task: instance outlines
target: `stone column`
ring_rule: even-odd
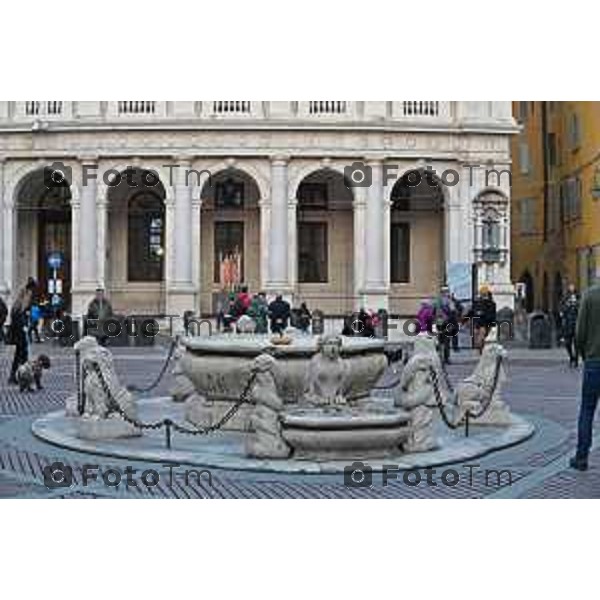
[[[72,249],[72,311],[74,315],[79,316],[85,313],[88,304],[99,284],[98,277],[98,216],[97,201],[98,191],[97,178],[86,177],[85,186],[83,179],[83,165],[90,165],[90,173],[98,173],[97,158],[81,158],[79,178],[80,186],[72,185],[71,214]]]
[[[2,240],[3,262],[3,270],[4,286],[6,290],[6,294],[10,296],[15,294],[15,278],[14,274],[16,251],[16,209],[13,202],[13,199],[6,196],[9,188],[6,184],[4,203],[2,207]]]
[[[193,181],[187,181],[186,173],[191,169],[191,161],[187,159],[176,159],[174,194],[174,204],[167,217],[172,222],[167,227],[167,244],[172,252],[167,252],[167,259],[172,256],[172,267],[171,276],[168,280],[167,306],[169,314],[183,315],[186,310],[195,310],[196,302],[192,277],[193,273],[192,248],[193,213],[192,206]]]
[[[367,189],[367,203],[365,217],[365,284],[364,291],[366,307],[373,310],[388,308],[388,289],[386,282],[385,266],[389,263],[389,257],[386,261],[386,254],[389,254],[389,248],[385,247],[386,236],[385,231],[385,213],[382,177],[382,164],[380,160],[370,160],[369,164],[372,174],[372,183]]]
[[[270,238],[271,216],[271,198],[261,198],[258,203],[260,212],[260,271],[261,289],[265,291],[269,288],[269,254]]]
[[[288,204],[288,262],[288,278],[289,288],[292,294],[296,293],[297,289],[297,273],[298,261],[297,238],[297,206],[298,202],[296,197],[289,197]]]
[[[106,289],[107,285],[106,269],[107,247],[106,242],[107,238],[108,204],[108,199],[105,197],[99,197],[96,206],[97,230],[97,255],[96,259],[97,267],[97,278],[99,287]]]
[[[200,197],[201,190],[197,189],[192,198],[192,216],[191,220],[192,228],[192,286],[196,294],[195,305],[193,309],[199,315],[201,308],[200,304],[201,284],[201,235],[202,201]]]
[[[82,179],[79,221],[80,228],[79,237],[79,261],[78,278],[80,286],[93,290],[98,284],[98,221],[97,198],[97,183],[96,179],[90,179],[84,187]]]
[[[288,261],[289,251],[288,245],[289,239],[288,232],[289,222],[287,158],[281,157],[275,157],[271,163],[271,188],[270,219],[268,253],[268,275],[265,281],[267,290],[273,294],[278,293],[289,295],[291,292],[289,278],[289,265]]]
[[[365,304],[364,292],[365,282],[364,276],[365,270],[365,221],[367,189],[363,187],[353,189],[354,196],[353,209],[354,258],[353,272],[354,286],[354,309],[358,309]]]
[[[4,229],[5,223],[4,207],[5,203],[4,192],[5,188],[4,177],[4,169],[5,161],[4,157],[0,157],[0,213],[1,217],[0,226],[0,250],[2,250],[2,254],[4,254],[4,245],[5,233]],[[5,297],[8,291],[8,283],[5,279],[4,259],[0,259],[0,295]]]

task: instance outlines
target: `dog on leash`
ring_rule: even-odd
[[[34,383],[36,389],[39,390],[43,389],[41,381],[43,371],[50,369],[51,365],[49,357],[44,354],[40,354],[36,358],[21,365],[17,370],[16,376],[20,391],[34,391]]]

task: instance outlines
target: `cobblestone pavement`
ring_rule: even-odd
[[[56,348],[45,345],[34,348],[34,353],[42,348],[52,356],[53,368],[45,375],[43,392],[20,394],[15,387],[5,385],[12,349],[0,346],[0,497],[37,498],[155,497],[162,498],[514,498],[600,497],[600,451],[592,452],[590,471],[581,474],[567,469],[567,462],[574,445],[575,425],[580,387],[580,372],[569,368],[560,349],[538,353],[526,350],[509,351],[508,381],[505,387],[505,397],[514,411],[532,420],[536,426],[536,434],[526,442],[468,462],[478,466],[470,468],[462,464],[437,467],[433,480],[437,485],[428,485],[425,476],[418,486],[403,481],[403,473],[383,486],[381,474],[373,473],[373,485],[368,488],[351,488],[344,485],[343,475],[280,474],[212,469],[210,483],[206,474],[199,478],[192,473],[186,480],[183,466],[170,473],[166,466],[79,453],[52,446],[37,439],[30,432],[31,422],[40,414],[60,408],[73,388],[73,350]],[[115,349],[115,364],[124,383],[146,385],[155,378],[166,356],[166,347]],[[160,473],[160,482],[155,486],[124,487],[125,481],[117,488],[96,484],[85,487],[81,486],[81,465],[96,462],[103,473],[112,468],[123,470],[128,464],[139,471],[154,469]],[[42,468],[55,461],[60,461],[73,467],[74,486],[48,490],[44,485]],[[456,380],[470,372],[477,358],[469,350],[457,354],[449,370],[452,379]],[[171,383],[168,374],[152,395],[166,393]],[[442,475],[452,484],[455,471],[460,478],[456,485],[444,485]],[[508,485],[508,473],[502,473],[498,483],[498,471],[509,470],[513,483]]]

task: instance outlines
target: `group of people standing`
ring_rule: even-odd
[[[255,333],[264,334],[269,333],[269,329],[273,333],[282,335],[292,321],[293,326],[306,333],[310,328],[312,316],[306,304],[302,303],[299,308],[292,309],[290,303],[279,293],[269,304],[265,292],[261,291],[253,296],[249,293],[247,286],[243,286],[236,292],[230,292],[219,304],[217,314],[217,328],[226,331],[241,330],[240,324],[250,319],[254,322],[253,329]]]
[[[439,348],[441,359],[446,364],[450,364],[450,357],[451,349],[455,352],[459,352],[460,348],[458,335],[462,324],[470,320],[472,327],[473,345],[481,352],[485,338],[496,321],[496,305],[491,292],[488,286],[482,285],[469,310],[465,312],[463,304],[447,286],[443,286],[440,290],[440,294],[434,299],[424,299],[416,316],[420,332],[438,333]]]

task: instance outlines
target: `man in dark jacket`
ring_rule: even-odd
[[[104,331],[104,321],[113,316],[113,311],[111,303],[106,299],[103,288],[98,288],[94,299],[89,303],[87,314],[87,320],[91,322],[86,324],[86,329],[90,335],[96,336],[99,344],[106,345],[108,338],[106,331]]]
[[[0,296],[0,342],[5,342],[5,332],[4,328],[8,314],[8,307],[4,301]]]
[[[588,457],[592,442],[592,432],[594,417],[600,393],[600,320],[598,316],[600,312],[600,285],[596,285],[587,290],[582,299],[576,323],[575,340],[576,348],[584,362],[582,391],[578,422],[578,434],[576,455],[570,460],[570,466],[575,469],[583,471],[588,469]]]
[[[492,326],[496,324],[496,305],[491,292],[486,285],[482,285],[480,289],[480,294],[474,301],[470,311],[468,312],[467,317],[472,319],[472,330],[474,333],[474,347],[481,352],[483,348],[484,342]]]
[[[268,308],[271,325],[271,331],[280,335],[282,335],[286,328],[287,328],[291,312],[291,308],[289,303],[283,299],[282,295],[278,294],[275,299],[269,304]]]
[[[560,318],[562,334],[569,357],[570,367],[578,367],[578,354],[575,339],[576,326],[579,309],[580,301],[574,285],[570,283],[567,294],[561,303]]]

